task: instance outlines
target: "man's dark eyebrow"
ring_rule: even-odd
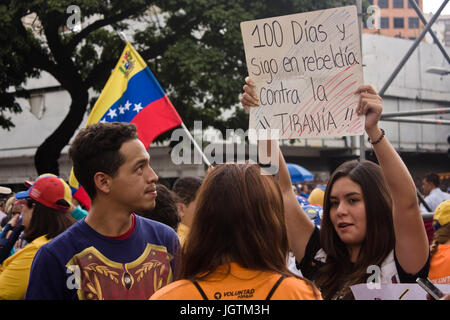
[[[147,163],[148,162],[149,164],[150,158],[143,158],[138,160],[137,160],[134,165],[134,167],[136,167],[144,163]]]

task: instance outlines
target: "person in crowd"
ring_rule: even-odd
[[[6,187],[0,186],[0,221],[1,221],[6,217],[5,206],[6,202],[12,193],[12,191],[11,189]]]
[[[314,188],[312,184],[308,183],[306,183],[301,185],[300,194],[302,196],[306,198],[307,200],[310,195],[310,194],[313,189]]]
[[[178,235],[182,246],[185,242],[187,237],[193,221],[195,209],[195,201],[196,195],[202,183],[202,179],[198,177],[183,177],[177,179],[172,187],[172,191],[176,194],[178,211],[181,218],[181,222],[178,229]]]
[[[72,196],[71,206],[69,210],[70,215],[76,220],[82,219],[87,215],[87,211],[78,206],[73,205],[76,201]],[[25,236],[23,230],[18,237],[17,241],[14,239],[17,237],[11,237],[12,241],[9,242],[11,243],[15,241],[15,243],[10,255],[15,253],[23,248],[27,245],[27,241],[25,240]],[[15,197],[11,197],[14,198],[9,200],[15,200],[11,208],[11,213],[7,213],[12,217],[16,214],[20,214],[24,201],[22,200],[18,200],[17,201]],[[28,180],[24,183],[27,188],[29,188],[33,185],[34,181]],[[55,174],[46,173],[39,176],[38,178],[46,176],[52,176],[57,177]],[[63,180],[62,181],[66,188],[70,189],[69,185]],[[15,227],[19,229],[23,227],[20,223]],[[14,230],[11,232],[15,232]]]
[[[20,225],[24,230],[25,239],[28,243],[23,249],[6,259],[2,264],[0,268],[0,299],[15,300],[24,299],[29,280],[29,275],[33,259],[38,249],[69,228],[75,221],[71,216],[69,212],[71,199],[70,188],[65,184],[63,180],[56,177],[46,176],[38,179],[27,191],[16,194],[16,199],[23,200],[22,213],[22,222],[19,221],[19,215],[14,215],[9,224],[13,226]],[[14,237],[14,233],[9,236]]]
[[[1,221],[1,227],[3,228],[11,219],[15,214],[20,214],[21,209],[21,205],[20,204],[17,200],[14,195],[8,198],[4,206],[6,215]]]
[[[0,234],[0,265],[7,258],[15,253],[24,247],[28,243],[23,239],[24,235],[23,232],[24,226],[20,222],[20,217],[23,204],[22,200],[17,200],[15,196],[11,196],[7,201],[5,207],[7,215],[2,221],[2,231]]]
[[[146,211],[138,214],[146,218],[161,222],[167,225],[173,229],[176,233],[181,220],[178,211],[176,200],[176,195],[169,189],[165,185],[158,183],[156,186],[157,196],[155,206],[152,210]]]
[[[20,217],[20,213],[15,213],[17,214],[12,215],[10,220],[6,224],[2,230],[0,234],[0,265],[10,256],[17,252],[16,251],[15,245],[23,231],[25,227],[19,222]]]
[[[434,173],[430,173],[425,176],[422,182],[422,187],[424,192],[426,196],[423,200],[427,203],[431,210],[431,212],[434,212],[440,203],[446,200],[450,200],[450,194],[441,190],[439,187],[440,183],[440,179],[438,175]],[[420,204],[420,210],[423,212],[428,212],[428,211],[423,204]]]
[[[271,175],[261,175],[261,168],[255,164],[232,164],[219,164],[208,173],[200,188],[196,201],[196,208],[189,236],[183,246],[182,269],[182,279],[158,290],[151,299],[161,300],[206,299],[224,300],[229,299],[321,299],[320,293],[310,281],[297,277],[288,270],[286,264],[289,248],[283,211],[283,203],[279,187]]]
[[[77,196],[74,196],[72,191],[70,192],[72,193],[70,207],[69,211],[72,217],[77,221],[82,219],[86,217],[88,213],[80,204],[76,197]],[[30,180],[26,180],[28,181],[25,181],[25,185],[29,187],[30,186],[34,184],[34,181]],[[49,176],[55,176],[56,178],[56,175],[50,173],[47,173],[40,175],[40,177]],[[63,180],[62,180],[66,187],[70,189],[71,191],[71,189],[67,183]]]
[[[32,264],[29,283],[25,299],[54,300],[70,300],[147,299],[159,288],[171,282],[176,276],[176,265],[179,248],[178,238],[173,229],[161,223],[140,217],[133,213],[152,209],[155,205],[157,176],[150,166],[150,157],[142,142],[138,139],[136,125],[128,123],[114,122],[93,124],[82,129],[74,139],[69,150],[75,176],[91,199],[91,207],[88,215],[52,241],[39,249]]]
[[[416,188],[407,168],[378,125],[382,110],[382,99],[370,85],[362,85],[354,93],[359,96],[359,102],[356,110],[357,114],[365,116],[365,129],[380,165],[367,161],[351,161],[344,163],[335,170],[330,178],[325,192],[323,214],[320,231],[311,221],[302,210],[292,191],[290,178],[281,151],[280,160],[279,181],[283,196],[290,245],[303,275],[316,283],[321,291],[324,299],[354,299],[350,286],[367,282],[370,275],[367,268],[374,265],[380,268],[380,283],[415,283],[416,277],[426,277],[429,269],[430,253],[426,234],[416,196]],[[254,83],[247,77],[241,102],[246,110],[258,104]]]
[[[438,205],[434,213],[433,220],[433,226],[435,230],[434,238],[431,247],[431,255],[430,268],[428,278],[433,282],[437,284],[450,284],[450,200],[447,200]]]

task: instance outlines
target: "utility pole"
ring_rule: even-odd
[[[361,64],[363,67],[363,59],[362,40],[362,30],[363,24],[362,20],[363,16],[362,9],[362,0],[356,0],[358,20],[359,36],[360,40],[361,56]],[[360,160],[364,160],[366,159],[365,154],[365,136],[364,131],[363,133],[359,138],[360,156]],[[352,137],[352,141],[354,139],[356,143],[356,138],[357,137]]]

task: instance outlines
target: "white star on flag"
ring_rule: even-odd
[[[111,117],[112,120],[114,117],[117,117],[116,110],[117,109],[110,109],[107,115]]]
[[[137,113],[144,108],[141,106],[141,103],[137,104],[134,104],[135,106],[133,110],[134,111],[138,112]]]
[[[104,117],[101,121],[100,119],[100,123],[106,123],[106,119]]]
[[[119,114],[123,114],[126,112],[124,111],[125,109],[126,108],[122,107],[122,104],[118,109],[119,109]]]
[[[125,108],[124,106],[125,110],[127,110],[128,111],[130,106],[133,105],[127,100],[126,104],[125,102]]]

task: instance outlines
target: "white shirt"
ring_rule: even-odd
[[[426,197],[424,199],[427,203],[433,212],[434,212],[438,205],[442,202],[448,200],[450,200],[450,194],[446,192],[444,192],[440,189],[438,188],[434,188],[436,189],[431,190],[430,194]],[[421,212],[428,212],[427,210],[421,202],[420,207]]]
[[[380,268],[377,271],[375,270],[368,272],[368,274],[372,273],[375,271],[374,275],[376,275],[374,285],[377,284],[401,283],[397,268],[395,262],[394,254],[394,250],[391,251],[382,263]],[[321,249],[315,254],[315,259],[324,263],[325,263],[327,259],[327,255],[323,249]],[[331,299],[334,300],[339,299],[343,297],[338,296],[339,292]]]
[[[289,270],[298,276],[303,277],[301,270],[298,269],[296,265],[296,261],[295,257],[292,252],[290,252],[287,261],[287,266]]]

